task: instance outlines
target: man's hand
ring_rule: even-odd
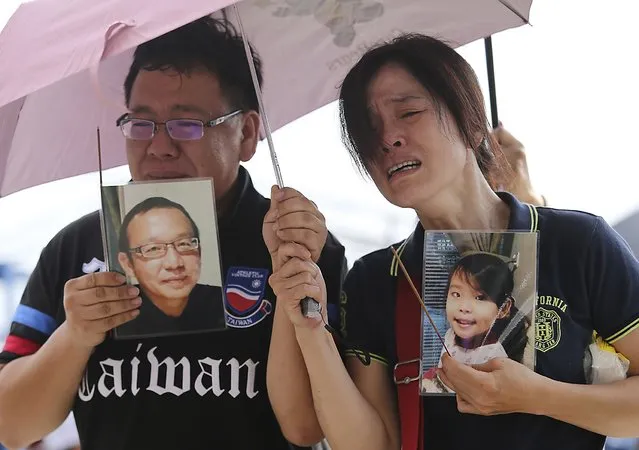
[[[483,415],[493,415],[519,412],[523,413],[538,414],[536,403],[540,398],[543,402],[543,395],[538,395],[547,379],[519,363],[507,358],[495,358],[483,364],[471,366],[466,365],[445,354],[442,357],[442,367],[439,372],[440,379],[448,386],[456,392],[458,409],[461,413],[469,413]]]
[[[520,201],[532,204],[536,206],[545,206],[545,201],[543,197],[534,190],[529,173],[527,164],[526,153],[524,145],[505,129],[500,121],[499,126],[492,131],[493,136],[500,145],[503,153],[513,172],[513,177],[507,186],[502,187],[502,189],[511,193]]]
[[[324,216],[320,213],[315,204],[306,198],[299,192],[291,188],[284,188],[280,189],[274,185],[271,191],[271,206],[264,219],[263,228],[263,237],[273,263],[273,271],[278,270],[282,262],[278,261],[277,252],[282,242],[293,242],[299,244],[308,250],[312,261],[318,261],[328,235]]]
[[[80,345],[92,348],[101,343],[105,338],[108,331],[137,317],[141,303],[138,288],[123,284],[126,280],[124,276],[115,272],[100,272],[86,275],[67,281],[64,288],[64,304],[67,327],[74,336],[74,342]]]

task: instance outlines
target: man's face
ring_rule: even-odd
[[[151,244],[161,244],[156,247],[149,247],[155,250],[164,248],[163,244],[168,244],[165,255],[154,257],[146,257],[138,252],[132,251],[128,255],[124,253],[119,253],[119,261],[128,276],[133,276],[138,279],[142,289],[150,299],[156,303],[169,300],[186,299],[199,280],[201,265],[201,257],[199,249],[187,251],[180,245],[179,240],[194,237],[193,230],[188,218],[180,211],[174,208],[155,208],[135,216],[129,224],[127,231],[129,243],[129,248],[134,249]]]
[[[256,112],[249,111],[237,115],[214,127],[205,127],[203,138],[195,140],[172,140],[163,124],[159,126],[154,137],[149,140],[127,140],[127,157],[132,177],[135,181],[174,178],[213,177],[216,196],[218,200],[226,195],[236,178],[240,161],[248,161],[255,152],[260,119]],[[206,70],[194,70],[188,75],[180,74],[172,70],[142,71],[138,74],[132,87],[129,105],[129,116],[161,122],[172,119],[197,119],[206,122],[237,110],[239,106],[230,104],[222,93],[217,77]]]

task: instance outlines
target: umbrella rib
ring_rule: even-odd
[[[521,19],[525,24],[533,26],[532,25],[528,20],[511,5],[505,0],[498,0],[498,1]]]

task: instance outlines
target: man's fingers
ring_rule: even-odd
[[[136,310],[132,310],[120,313],[107,317],[96,320],[91,322],[91,325],[96,327],[98,331],[103,333],[108,331],[116,327],[132,320],[139,315],[139,309],[134,309]]]
[[[119,286],[126,282],[126,278],[122,274],[115,272],[95,272],[74,279],[68,280],[65,285],[65,289],[69,291],[75,291],[91,289],[100,286]]]
[[[83,307],[80,314],[84,320],[97,320],[101,319],[139,308],[142,302],[140,298],[138,297],[132,299],[111,301],[107,301]]]
[[[87,306],[101,303],[134,298],[139,295],[139,290],[137,287],[129,285],[121,285],[123,286],[113,287],[98,286],[94,288],[81,291],[75,293],[74,296],[79,304]]]

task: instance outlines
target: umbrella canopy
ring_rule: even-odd
[[[170,0],[153,0],[96,2],[92,0],[36,0],[20,6],[0,34],[0,197],[39,184],[97,170],[95,127],[100,127],[102,142],[102,164],[104,169],[126,164],[124,140],[114,120],[125,111],[122,86],[136,46],[204,15],[216,12],[238,22],[233,10],[220,11],[235,0],[190,0],[188,8]],[[263,95],[271,129],[275,130],[336,99],[340,82],[346,73],[369,46],[403,32],[420,32],[444,39],[456,47],[527,22],[532,0],[310,0],[303,1],[245,0],[237,4],[246,34],[263,58],[265,77]]]

